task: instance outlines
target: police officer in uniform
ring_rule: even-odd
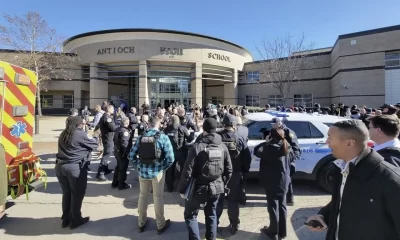
[[[239,203],[245,204],[246,199],[244,185],[244,176],[249,172],[251,161],[251,154],[247,145],[246,139],[237,133],[236,129],[237,121],[237,117],[230,114],[226,114],[223,119],[224,130],[218,133],[221,137],[229,152],[232,164],[233,172],[227,187],[231,191],[227,194],[228,208],[228,214],[230,222],[229,230],[232,234],[236,234],[240,224],[239,213]],[[217,207],[217,211],[218,221],[223,211],[224,195],[221,195]]]
[[[138,135],[141,136],[146,132],[148,128],[148,124],[149,116],[144,114],[144,115],[141,116],[141,121],[138,126]]]
[[[82,202],[87,188],[87,165],[90,159],[90,152],[97,148],[97,139],[92,137],[83,131],[83,120],[80,116],[75,116],[70,118],[69,124],[66,128],[60,135],[58,143],[58,149],[55,171],[63,193],[62,202],[62,209],[63,213],[62,218],[62,228],[71,227],[69,228],[74,229],[89,221],[89,217],[82,218],[81,211]]]
[[[181,123],[181,125],[185,126],[188,130],[191,129],[195,131],[195,132],[199,132],[199,130],[195,123],[191,120],[189,116],[186,116],[186,113],[184,109],[183,108],[179,108],[181,109],[178,109],[178,115],[180,119]]]
[[[112,172],[108,167],[108,161],[114,149],[114,133],[116,129],[116,126],[113,120],[112,114],[114,113],[114,106],[112,105],[108,105],[106,110],[107,110],[103,115],[100,121],[95,130],[96,131],[98,126],[100,128],[103,145],[104,149],[103,156],[100,162],[96,178],[101,181],[106,181],[105,175],[108,174]]]
[[[282,123],[282,120],[279,118],[275,118],[273,119],[272,120],[272,127],[277,129],[279,128],[283,128],[285,134],[285,138],[291,146],[290,157],[291,162],[290,171],[290,177],[294,176],[295,170],[295,161],[299,160],[301,157],[301,152],[295,132]],[[292,181],[290,181],[288,189],[287,198],[287,205],[289,206],[293,206],[294,204],[294,197],[293,190]]]
[[[217,123],[215,119],[207,118],[203,124],[203,133],[197,139],[190,151],[183,170],[179,184],[179,192],[182,198],[186,198],[185,205],[184,216],[188,231],[189,239],[201,239],[197,219],[198,212],[203,206],[206,220],[206,231],[205,235],[206,239],[216,239],[217,231],[217,215],[216,210],[219,197],[223,194],[226,188],[223,178],[225,178],[225,182],[229,182],[232,172],[232,165],[228,150],[222,142],[221,136],[216,133]],[[185,197],[185,193],[188,186],[193,186],[193,191]]]
[[[188,129],[184,126],[180,125],[180,120],[178,116],[171,116],[171,124],[167,126],[164,132],[169,138],[171,142],[174,152],[175,159],[173,164],[166,172],[166,183],[168,192],[173,192],[173,186],[175,181],[178,177],[178,172],[180,173],[185,161],[183,149],[186,142],[191,142],[193,139],[192,135],[189,133]]]
[[[129,163],[127,156],[127,152],[127,148],[129,144],[130,137],[129,122],[130,124],[129,118],[124,117],[121,121],[122,126],[116,129],[114,136],[114,155],[117,161],[117,164],[114,170],[114,174],[113,178],[112,187],[114,188],[118,187],[120,191],[132,187],[126,183],[127,173],[126,173]]]
[[[127,115],[127,118],[128,116],[130,122],[129,125],[129,129],[131,130],[131,134],[134,135],[135,135],[135,132],[138,125],[138,120],[136,114],[136,109],[135,107],[131,107],[130,111]]]

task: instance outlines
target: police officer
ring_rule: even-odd
[[[116,129],[114,136],[114,155],[117,161],[117,164],[114,170],[114,174],[113,178],[112,187],[114,188],[118,187],[120,191],[132,187],[126,183],[127,173],[126,173],[129,163],[127,156],[127,148],[129,144],[130,137],[129,122],[130,124],[129,118],[124,117],[126,118],[122,118],[120,127]]]
[[[82,202],[87,188],[87,164],[89,160],[91,151],[97,148],[97,139],[92,137],[83,131],[83,120],[80,116],[75,116],[70,118],[70,123],[60,135],[58,142],[58,149],[55,171],[63,193],[62,202],[62,209],[63,213],[62,218],[62,228],[71,227],[69,228],[74,229],[89,221],[89,217],[82,218],[81,211]]]
[[[195,131],[196,132],[200,131],[199,130],[195,123],[193,122],[189,116],[186,116],[186,113],[184,109],[183,108],[179,108],[178,111],[178,115],[180,119],[181,123],[181,125],[185,126],[187,129],[191,129]]]
[[[290,174],[291,178],[294,175],[295,171],[295,161],[299,160],[301,157],[301,153],[297,138],[297,137],[294,131],[293,131],[284,124],[283,124],[281,119],[279,118],[276,118],[272,119],[272,127],[277,129],[279,128],[283,128],[285,134],[285,138],[291,146],[290,157],[291,164],[290,169]],[[289,206],[293,206],[294,204],[294,198],[292,182],[291,180],[288,187],[287,200],[287,205]]]
[[[194,137],[189,133],[188,129],[184,126],[180,125],[180,120],[178,116],[171,116],[171,124],[167,126],[164,132],[169,138],[171,142],[174,152],[175,159],[173,165],[168,169],[166,173],[166,177],[167,191],[172,193],[175,180],[180,177],[178,177],[178,173],[180,173],[186,159],[184,157],[184,152],[183,152],[186,142],[191,142]]]
[[[229,230],[232,234],[236,234],[240,224],[239,213],[239,202],[244,204],[246,200],[244,185],[244,176],[249,172],[251,161],[251,154],[247,146],[246,140],[236,132],[237,117],[230,114],[226,114],[223,119],[224,130],[218,133],[221,137],[229,152],[232,164],[233,172],[227,187],[230,190],[227,196],[228,206],[228,214],[230,222]],[[217,207],[217,211],[218,221],[223,211],[224,195],[221,195]]]
[[[147,114],[143,114],[141,117],[141,121],[138,126],[138,135],[141,136],[145,133],[148,128],[148,124],[149,116]]]
[[[130,111],[127,115],[127,118],[128,116],[130,122],[129,124],[129,128],[131,132],[132,135],[135,135],[135,132],[138,125],[138,120],[136,114],[136,109],[135,107],[131,107]]]
[[[189,235],[189,239],[201,239],[197,220],[197,216],[200,209],[204,206],[204,213],[207,220],[205,237],[208,239],[216,239],[217,231],[217,215],[216,210],[219,197],[223,194],[226,188],[223,178],[225,178],[225,182],[229,182],[232,172],[232,165],[228,150],[222,142],[221,136],[216,133],[217,123],[215,119],[207,118],[203,124],[203,132],[201,137],[199,136],[189,152],[181,177],[179,184],[179,192],[182,198],[186,199],[185,204],[184,216]],[[192,190],[185,194],[187,187]]]
[[[116,129],[116,126],[113,120],[112,114],[114,113],[114,106],[112,105],[108,105],[106,109],[107,110],[103,115],[99,123],[96,127],[95,132],[97,129],[97,127],[99,127],[101,132],[101,136],[103,144],[104,149],[102,158],[101,159],[96,177],[97,179],[101,181],[105,181],[107,180],[104,175],[108,174],[112,172],[108,167],[108,161],[113,151],[114,145],[114,133]]]

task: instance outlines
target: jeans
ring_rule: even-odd
[[[217,218],[216,209],[219,197],[219,195],[215,196],[209,196],[205,203],[194,194],[190,201],[185,201],[184,217],[187,227],[189,235],[189,240],[201,240],[198,224],[197,217],[202,204],[206,204],[204,208],[206,231],[205,236],[207,240],[215,240],[217,235]]]

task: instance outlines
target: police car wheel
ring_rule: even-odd
[[[332,192],[332,176],[335,166],[330,162],[320,168],[320,169],[317,176],[317,181],[320,187],[324,190],[330,193]]]

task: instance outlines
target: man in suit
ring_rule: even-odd
[[[360,120],[352,119],[335,123],[329,128],[327,142],[332,150],[333,156],[338,159],[334,161],[335,167],[332,173],[332,198],[330,202],[319,211],[318,215],[310,217],[307,221],[309,224],[312,219],[318,221],[322,227],[308,227],[314,231],[320,231],[328,228],[326,240],[351,240],[360,239],[365,240],[388,239],[400,239],[400,169],[384,161],[383,157],[373,150],[367,147],[367,143],[369,136],[367,126]]]

